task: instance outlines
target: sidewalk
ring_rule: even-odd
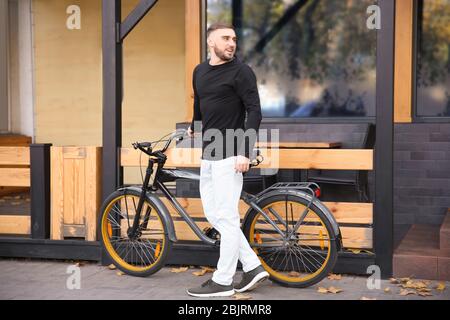
[[[211,277],[210,272],[203,276],[196,276],[191,273],[198,270],[192,269],[178,273],[173,273],[170,266],[164,268],[149,278],[138,278],[125,275],[118,275],[118,270],[112,270],[94,263],[82,263],[80,267],[81,277],[81,289],[67,290],[66,282],[72,273],[67,273],[67,269],[75,263],[52,261],[0,259],[0,299],[83,299],[87,300],[110,299],[139,300],[155,299],[173,300],[196,299],[188,296],[185,292],[186,288],[199,285]],[[446,288],[442,291],[434,289],[439,281],[431,281],[428,286],[431,290],[432,296],[422,297],[415,295],[400,296],[400,287],[385,280],[381,281],[381,288],[373,290],[367,289],[367,278],[343,275],[341,280],[334,280],[326,279],[310,288],[302,289],[285,288],[266,280],[256,291],[245,293],[253,300],[311,300],[350,299],[359,300],[363,298],[382,300],[450,300],[450,282],[445,282]],[[328,288],[332,286],[343,291],[336,294],[323,294],[318,292],[319,286]],[[240,279],[240,272],[236,275],[235,280]],[[390,292],[383,291],[388,287]]]

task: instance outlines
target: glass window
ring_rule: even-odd
[[[233,23],[239,39],[237,55],[252,67],[257,76],[264,117],[280,118],[341,117],[360,117],[375,116],[376,60],[376,31],[368,29],[366,23],[368,18],[367,7],[378,2],[371,0],[207,0],[207,25],[217,22]]]
[[[417,38],[417,47],[418,51],[417,58],[417,116],[422,117],[450,117],[450,0],[422,0],[418,1]]]

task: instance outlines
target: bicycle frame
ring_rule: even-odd
[[[148,190],[155,191],[160,190],[180,216],[188,225],[201,241],[207,244],[216,246],[220,245],[220,240],[213,239],[204,234],[203,232],[193,219],[186,211],[164,184],[164,180],[173,181],[179,178],[183,178],[193,180],[199,180],[200,176],[189,172],[177,169],[163,169],[165,159],[158,163],[158,168],[154,178],[153,184],[149,187],[149,183],[152,173],[153,175],[153,167],[156,161],[152,159],[149,159],[149,163],[146,171],[146,175],[143,183],[142,190],[132,228],[129,230],[128,235],[131,237],[135,237],[139,226],[145,195]],[[278,226],[269,219],[266,214],[261,208],[257,206],[251,195],[243,191],[240,198],[249,205],[264,214],[269,221],[279,230]],[[148,219],[149,211],[144,218],[144,224]]]
[[[316,200],[316,195],[314,189],[320,189],[318,185],[314,183],[278,183],[270,187],[255,195],[242,191],[240,199],[263,216],[270,225],[287,241],[291,240],[294,236],[307,214],[313,201],[318,208],[325,214],[333,226],[336,235],[340,237],[340,232],[339,227],[334,217],[325,206]],[[151,152],[151,143],[133,144],[133,147],[140,150],[150,156],[149,159],[136,214],[133,222],[133,226],[128,230],[128,236],[132,239],[138,237],[141,229],[139,225],[141,214],[147,191],[155,192],[160,189],[161,191],[181,217],[199,238],[204,243],[212,245],[220,245],[219,240],[212,239],[203,233],[195,222],[165,186],[164,182],[174,181],[180,178],[192,180],[200,180],[200,175],[177,169],[163,169],[167,159],[165,152],[175,137],[176,135],[169,139],[163,149],[155,152]],[[293,228],[290,230],[287,222],[276,212],[270,208],[269,210],[277,219],[282,224],[286,225],[286,230],[284,233],[277,225],[257,203],[269,192],[276,192],[286,195],[286,201],[288,194],[291,190],[304,191],[300,196],[297,192],[296,195],[308,200],[308,204]],[[157,170],[151,187],[149,184],[155,162],[157,165]],[[143,227],[146,228],[148,221],[151,209],[145,213]],[[257,160],[256,164],[250,166],[258,165],[261,161]],[[306,192],[311,193],[310,197]]]
[[[292,238],[300,226],[315,198],[315,192],[310,186],[312,185],[318,187],[315,183],[278,183],[255,195],[242,191],[240,199],[263,216],[270,225],[282,236],[288,240]],[[216,246],[220,245],[220,240],[213,239],[205,235],[190,215],[186,211],[164,184],[164,182],[174,181],[180,178],[192,180],[200,180],[200,175],[178,169],[163,169],[166,159],[165,155],[161,155],[155,160],[150,157],[145,178],[143,183],[142,190],[133,224],[128,233],[131,238],[136,237],[146,192],[149,190],[153,192],[160,190],[180,216],[188,225],[200,240],[206,244]],[[285,190],[294,189],[302,189],[311,192],[311,200],[295,225],[291,230],[287,224],[277,212],[270,208],[269,210],[277,219],[282,224],[286,225],[286,232],[282,231],[279,227],[257,203],[266,193],[272,190],[276,190],[282,188]],[[153,183],[149,186],[150,179],[153,172],[154,163],[158,164]],[[144,219],[144,228],[149,218],[150,212],[146,212]]]

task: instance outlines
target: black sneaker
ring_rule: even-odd
[[[255,289],[258,285],[268,278],[269,278],[269,273],[265,271],[263,267],[261,265],[256,268],[248,272],[244,272],[240,283],[234,286],[235,291],[239,293]]]
[[[225,286],[216,283],[211,279],[204,283],[199,287],[186,290],[190,296],[199,297],[226,297],[234,295],[235,291],[232,285]]]

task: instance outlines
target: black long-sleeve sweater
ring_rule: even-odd
[[[202,136],[203,142],[202,147],[203,153],[202,158],[209,160],[220,160],[231,156],[242,155],[249,158],[251,154],[262,117],[256,78],[250,67],[235,57],[232,61],[219,65],[213,66],[206,61],[198,65],[195,69],[193,75],[194,103],[194,110],[191,129],[196,132],[195,121],[202,121]],[[219,131],[223,142],[216,141]]]

